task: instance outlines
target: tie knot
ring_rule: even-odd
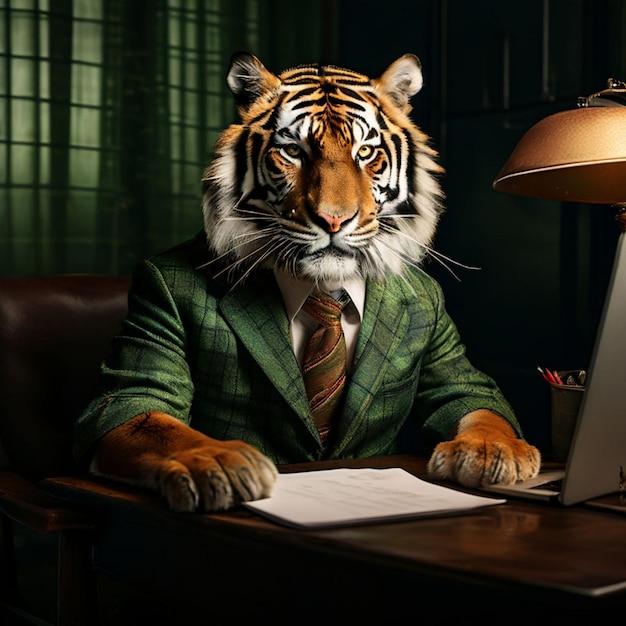
[[[323,326],[330,326],[340,323],[342,310],[347,303],[348,297],[344,290],[337,300],[329,294],[315,289],[308,297],[303,305],[303,309],[309,313]]]

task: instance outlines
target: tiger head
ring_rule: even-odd
[[[217,257],[224,260],[242,278],[258,267],[283,267],[295,276],[320,281],[341,281],[357,277],[381,279],[390,274],[400,274],[407,265],[418,266],[428,253],[442,209],[442,193],[437,176],[442,172],[427,136],[409,119],[410,98],[422,88],[420,60],[408,53],[391,64],[377,79],[333,66],[308,65],[296,67],[275,76],[256,57],[246,52],[233,55],[227,79],[242,121],[227,128],[216,142],[213,157],[203,177],[203,216],[208,243]]]

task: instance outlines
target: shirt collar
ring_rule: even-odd
[[[289,320],[291,323],[300,310],[304,302],[315,286],[315,282],[308,279],[297,279],[285,269],[281,268],[275,268],[274,273],[284,301]],[[358,313],[361,321],[363,317],[365,298],[365,281],[361,278],[346,280],[343,284],[331,283],[320,283],[319,286],[322,290],[329,292],[342,288],[347,292]]]

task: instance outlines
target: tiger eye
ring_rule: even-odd
[[[373,146],[365,144],[361,146],[358,150],[357,154],[359,158],[364,159],[366,159],[373,155],[374,150]]]
[[[284,145],[283,150],[288,156],[296,158],[301,156],[301,151],[300,147],[296,144],[294,143]]]

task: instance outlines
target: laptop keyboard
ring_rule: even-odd
[[[550,481],[532,487],[529,489],[539,489],[543,490],[552,491],[558,493],[562,490],[563,479],[559,479],[557,480]]]

